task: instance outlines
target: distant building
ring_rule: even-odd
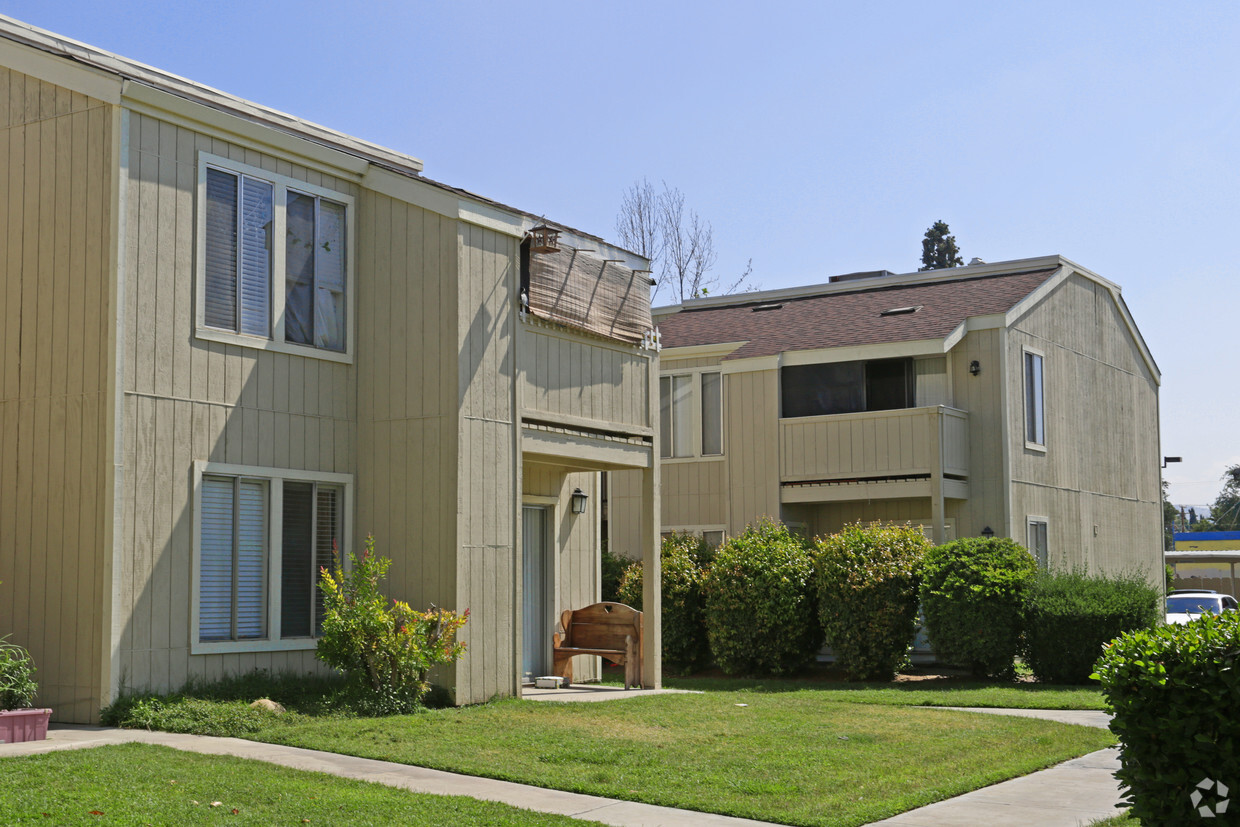
[[[1216,532],[1174,532],[1174,551],[1209,550],[1234,550],[1240,553],[1240,531],[1220,531]]]

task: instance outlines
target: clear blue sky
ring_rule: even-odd
[[[756,281],[765,288],[820,282],[832,274],[871,269],[916,270],[922,234],[936,218],[948,221],[965,256],[994,261],[1059,252],[1118,283],[1162,370],[1162,448],[1186,461],[1167,470],[1174,503],[1212,502],[1225,466],[1240,462],[1240,306],[1238,224],[1240,220],[1240,3],[965,3],[493,2],[180,2],[8,0],[0,8],[7,15],[419,157],[431,177],[613,239],[615,212],[624,189],[642,176],[677,187],[714,228],[721,274],[738,273],[752,256]]]

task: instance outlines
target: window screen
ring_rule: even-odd
[[[269,182],[208,167],[206,175],[205,258],[205,296],[204,321],[208,326],[259,336],[270,336],[270,319],[271,233],[273,206],[273,187]]]
[[[201,641],[216,641],[258,639],[266,636],[266,486],[264,482],[230,477],[203,477],[202,484],[199,589],[199,636]]]

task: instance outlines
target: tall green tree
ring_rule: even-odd
[[[922,242],[922,266],[918,271],[925,271],[950,268],[959,266],[963,264],[954,236],[950,234],[950,228],[946,222],[938,220],[927,230]]]
[[[1212,527],[1204,530],[1225,531],[1240,531],[1240,463],[1228,468],[1223,476],[1225,483],[1218,496],[1211,506],[1210,522]]]

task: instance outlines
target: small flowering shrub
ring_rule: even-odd
[[[385,597],[378,588],[392,561],[375,553],[373,536],[368,536],[361,556],[350,553],[350,571],[343,571],[338,559],[334,570],[321,569],[320,589],[324,599],[323,627],[317,646],[317,657],[327,664],[344,672],[352,690],[358,693],[359,706],[372,714],[404,714],[418,709],[429,688],[427,674],[434,665],[452,663],[463,655],[466,645],[455,638],[468,619],[469,611],[460,614],[432,606],[426,613],[414,610],[405,602]]]
[[[33,660],[26,649],[15,644],[8,643],[6,638],[0,638],[0,710],[17,710],[31,707],[38,688],[33,676],[36,670]]]

